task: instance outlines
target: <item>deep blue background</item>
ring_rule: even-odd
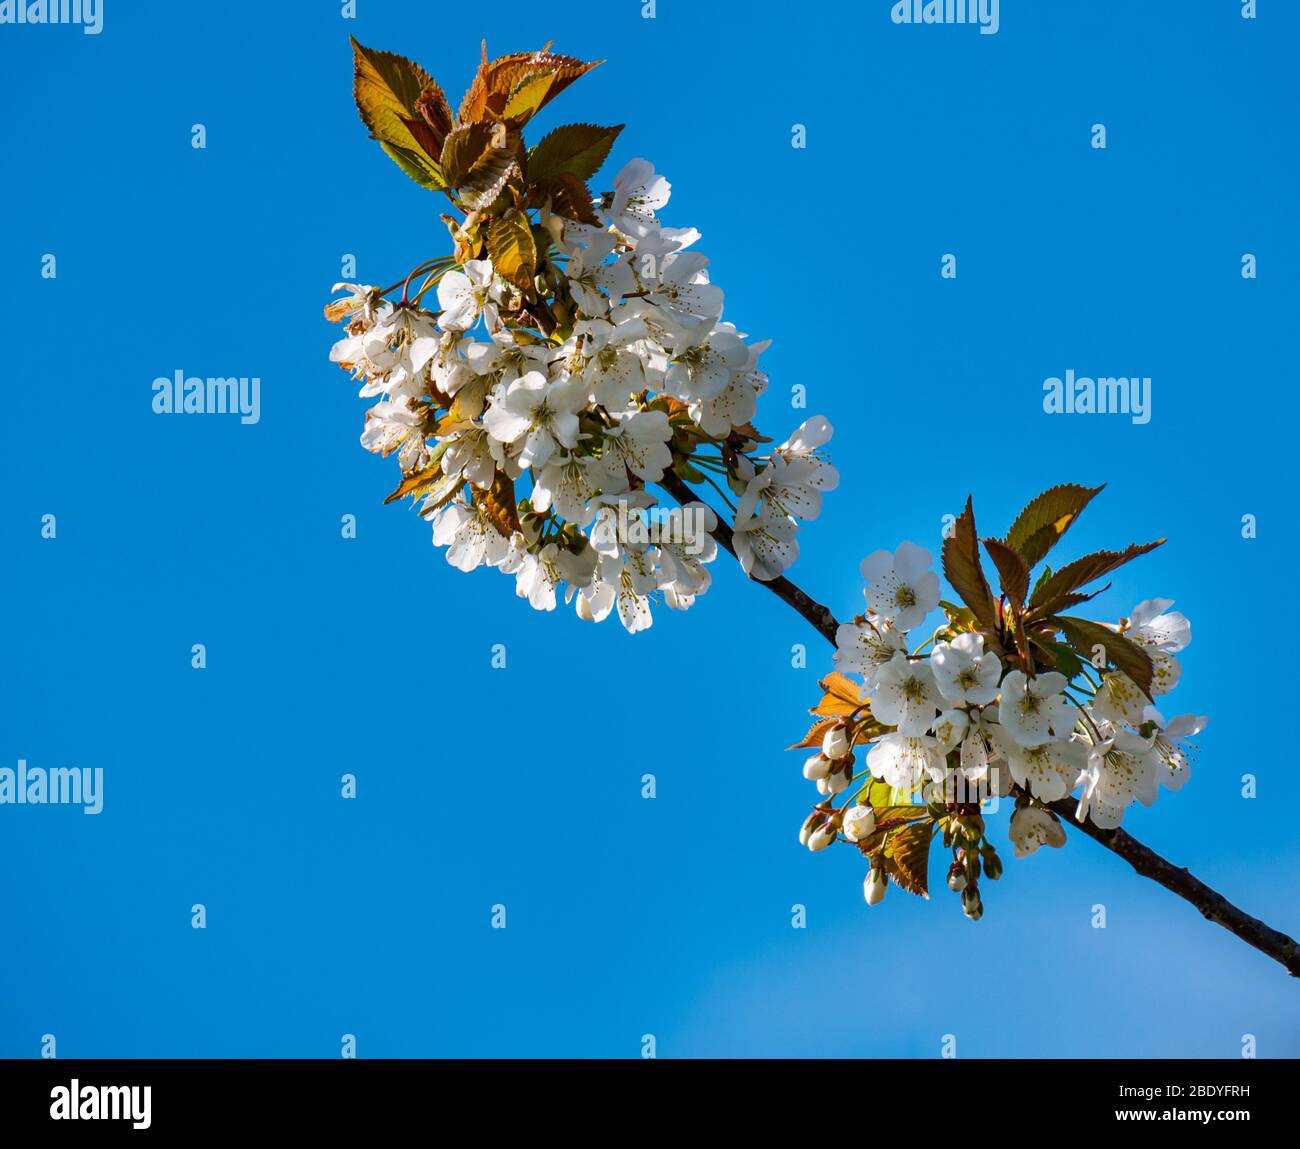
[[[759,425],[779,437],[809,412],[830,416],[842,479],[791,574],[844,616],[861,609],[859,559],[905,538],[929,545],[970,490],[985,533],[1000,533],[1026,498],[1058,480],[1111,484],[1067,539],[1070,553],[1166,535],[1167,546],[1119,573],[1099,607],[1114,618],[1148,595],[1175,597],[1196,634],[1173,707],[1212,714],[1188,788],[1128,815],[1126,827],[1278,927],[1300,932],[1288,596],[1293,588],[1298,6],[1265,1],[1252,23],[1234,1],[1002,3],[1002,31],[891,25],[887,0],[819,5],[660,3],[653,21],[631,0],[565,10],[504,1],[458,14],[439,4],[359,0],[359,19],[341,20],[337,4],[107,2],[104,31],[0,26],[6,101],[0,240],[8,414],[1,426],[0,763],[104,768],[105,811],[0,806],[0,1056],[36,1056],[48,1032],[63,1056],[338,1055],[341,1034],[356,1034],[359,1055],[639,1055],[642,1034],[656,1034],[659,1055],[935,1055],[950,1032],[961,1056],[1237,1055],[1251,1033],[1262,1056],[1300,1055],[1300,996],[1280,969],[1086,839],[1009,866],[975,926],[948,895],[862,905],[862,861],[844,847],[813,857],[794,841],[811,790],[782,748],[800,734],[830,653],[798,618],[720,559],[713,591],[686,616],[661,611],[646,635],[533,612],[500,574],[451,570],[408,509],[380,505],[397,472],[357,446],[364,404],[325,355],[337,332],[320,315],[346,252],[365,282],[388,283],[448,245],[437,198],[409,183],[367,138],[351,104],[348,32],[421,61],[458,100],[486,35],[493,54],[541,45],[608,62],[550,106],[539,128],[574,119],[627,123],[606,171],[644,153],[674,182],[667,222],[700,226],[733,322],[774,342]],[[153,415],[150,383],[174,372],[262,378],[262,422]],[[1042,414],[1041,381],[1065,372],[1153,377],[1153,421]],[[808,387],[808,412],[788,408],[793,383]],[[809,643],[809,669],[790,668],[793,643]],[[1259,256],[1258,281],[1240,277],[1243,252]],[[358,800],[338,796],[343,773],[358,775]],[[209,669],[190,669],[194,642],[207,644]],[[492,904],[508,906],[508,929],[489,928]],[[58,515],[58,540],[39,537],[44,513]],[[359,538],[340,538],[342,514],[358,516]],[[658,776],[658,798],[640,798],[642,773]],[[45,252],[58,255],[58,279],[39,277]],[[938,275],[946,252],[959,257],[955,282]],[[1258,776],[1259,798],[1241,798],[1242,774]],[[496,642],[508,645],[508,670],[488,663]],[[807,150],[790,147],[792,124],[807,125]],[[1240,538],[1245,513],[1258,515],[1259,538]],[[190,928],[193,903],[207,905],[208,928]]]

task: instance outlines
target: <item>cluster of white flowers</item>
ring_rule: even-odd
[[[754,454],[761,439],[750,423],[768,380],[757,364],[767,342],[746,344],[744,334],[722,319],[723,293],[709,278],[707,257],[690,249],[700,233],[661,225],[657,213],[668,202],[670,185],[643,159],[629,162],[597,207],[605,226],[587,225],[542,210],[538,225],[553,241],[543,274],[557,321],[536,325],[517,290],[483,258],[441,271],[435,313],[405,299],[394,304],[366,285],[336,284],[349,293],[326,312],[350,322],[330,357],[362,381],[361,396],[380,399],[367,415],[362,445],[382,455],[395,451],[407,476],[434,475],[417,486],[436,543],[459,570],[490,566],[515,575],[517,592],[538,609],[553,610],[562,587],[582,618],[600,621],[614,609],[633,633],[651,625],[650,601],[657,592],[673,609],[685,609],[710,586],[716,518],[702,502],[690,505],[676,534],[652,529],[661,513],[647,489],[680,459],[695,479],[712,470],[738,495],[734,545],[747,573],[762,580],[776,577],[797,558],[796,520],[817,517],[822,493],[837,486],[838,475],[821,451],[833,432],[826,418],[812,417],[765,457]],[[526,475],[532,486],[516,510],[514,484]]]
[[[849,842],[859,843],[875,830],[876,817],[867,800],[872,777],[902,795],[925,791],[952,810],[986,796],[1019,794],[1009,831],[1018,858],[1065,841],[1064,830],[1044,806],[1079,790],[1078,816],[1102,828],[1117,828],[1133,799],[1151,806],[1160,786],[1179,790],[1189,775],[1188,752],[1181,741],[1205,728],[1206,718],[1184,714],[1167,723],[1133,680],[1116,669],[1092,671],[1085,664],[1073,681],[1055,669],[1027,676],[1011,654],[986,649],[984,633],[939,629],[948,638],[909,654],[908,633],[940,604],[939,580],[926,550],[906,542],[893,554],[879,550],[862,562],[869,613],[838,628],[835,669],[860,678],[865,721],[851,715],[836,720],[825,733],[822,748],[804,763],[804,776],[817,782],[820,795],[831,798],[858,782],[862,787],[838,813],[824,802],[805,825],[800,839],[815,850],[832,844],[838,829]],[[1168,694],[1180,677],[1176,654],[1190,643],[1190,623],[1167,599],[1145,600],[1112,629],[1145,650],[1153,662],[1152,695]],[[854,775],[852,749],[859,738],[869,743],[864,773]],[[967,885],[964,871],[955,863],[948,884],[959,892]],[[884,893],[880,876],[868,877],[868,902]],[[978,896],[962,895],[979,916]]]

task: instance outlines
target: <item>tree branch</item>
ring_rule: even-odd
[[[836,641],[836,634],[839,624],[832,612],[825,606],[817,602],[789,580],[783,577],[768,581],[754,580],[779,597],[799,613],[834,646]],[[684,481],[670,471],[666,471],[659,484],[683,505],[700,500]],[[717,542],[735,558],[734,531],[719,517],[718,526],[712,533]]]
[[[1120,828],[1109,830],[1099,828],[1090,821],[1079,822],[1076,817],[1077,803],[1073,797],[1050,803],[1050,808],[1065,821],[1130,863],[1138,873],[1155,881],[1195,906],[1205,918],[1222,926],[1249,944],[1282,964],[1292,976],[1300,977],[1300,946],[1294,939],[1241,910],[1216,891],[1195,877],[1186,868],[1176,866]]]
[[[1300,943],[1238,908],[1183,867],[1176,866],[1122,829],[1103,830],[1090,821],[1078,822],[1076,799],[1066,798],[1050,804],[1050,808],[1066,822],[1130,863],[1138,873],[1156,882],[1193,905],[1207,919],[1224,927],[1257,950],[1283,965],[1292,976],[1300,977]],[[834,646],[838,623],[833,613],[784,577],[768,581],[754,580],[791,606]],[[700,500],[681,478],[666,471],[659,484],[681,504]],[[735,558],[736,554],[732,529],[720,520],[713,537]]]

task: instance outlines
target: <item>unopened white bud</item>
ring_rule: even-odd
[[[835,760],[842,758],[849,752],[849,739],[847,725],[838,723],[829,729],[824,737],[822,752],[827,758]]]
[[[843,822],[843,830],[845,837],[854,842],[860,841],[871,835],[875,828],[875,819],[874,810],[869,806],[854,806],[845,814]]]
[[[811,835],[807,844],[809,849],[815,852],[827,848],[836,838],[836,831],[833,825],[829,823],[825,823],[817,828]]]
[[[836,795],[848,788],[850,781],[848,772],[840,772],[831,775],[825,780],[827,784],[829,794]]]
[[[982,917],[983,907],[977,888],[967,886],[962,895],[962,907],[965,914],[970,920],[978,920]]]
[[[884,899],[888,886],[888,879],[883,869],[872,868],[864,881],[864,897],[867,904],[872,906],[877,905]]]
[[[831,760],[819,752],[806,759],[803,768],[803,775],[806,779],[815,781],[829,776],[832,765]]]
[[[819,812],[814,812],[802,824],[799,836],[800,845],[807,845],[812,834],[815,829],[824,819],[825,815]]]
[[[951,891],[960,893],[966,889],[968,879],[964,866],[958,862],[954,862],[948,872],[946,881],[948,887]]]

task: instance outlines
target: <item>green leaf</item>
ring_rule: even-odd
[[[1121,551],[1101,551],[1085,556],[1066,565],[1037,587],[1029,605],[1041,616],[1054,613],[1065,605],[1067,597],[1087,584],[1163,544],[1164,538],[1145,544],[1134,544]]]
[[[1003,542],[994,538],[985,538],[983,544],[998,571],[1002,592],[1018,610],[1023,607],[1028,588],[1029,571],[1025,561],[1019,553]]]
[[[943,542],[942,563],[946,578],[973,613],[983,627],[992,630],[998,628],[998,614],[997,607],[981,566],[971,499],[969,495],[965,509],[955,522],[953,534]]]
[[[1082,664],[1079,656],[1072,647],[1065,643],[1038,638],[1031,640],[1042,650],[1047,652],[1050,657],[1053,669],[1065,675],[1068,679],[1073,680],[1082,670]]]
[[[1104,649],[1108,663],[1126,675],[1151,699],[1151,685],[1154,671],[1151,659],[1144,649],[1124,636],[1099,623],[1090,620],[1067,616],[1056,616],[1051,620],[1059,626],[1071,644],[1085,660],[1090,661],[1093,647],[1100,646]]]
[[[1024,560],[1027,567],[1032,568],[1055,545],[1086,506],[1105,487],[1088,488],[1072,484],[1063,484],[1049,489],[1036,497],[1020,512],[1006,536],[1006,544],[1019,553]]]
[[[436,166],[420,153],[386,141],[380,141],[381,149],[389,155],[410,178],[426,189],[437,191],[447,186],[441,177]]]
[[[545,136],[529,153],[526,167],[530,181],[568,174],[584,181],[592,177],[603,164],[623,126],[603,127],[590,124],[571,124],[557,128]]]
[[[516,121],[521,124],[530,119],[547,100],[557,78],[553,71],[522,77],[510,91],[502,112],[502,119]]]
[[[489,225],[487,236],[488,255],[496,272],[526,293],[532,291],[537,258],[536,246],[528,217],[516,208],[505,215],[493,218]]]
[[[434,157],[438,144],[418,105],[426,91],[438,88],[431,76],[413,62],[395,53],[368,49],[352,38],[354,57],[354,96],[360,116],[372,135],[411,177],[427,187],[442,187],[441,173]]]
[[[942,599],[939,604],[940,608],[945,614],[950,630],[957,632],[979,630],[979,622],[969,608],[952,603]]]

